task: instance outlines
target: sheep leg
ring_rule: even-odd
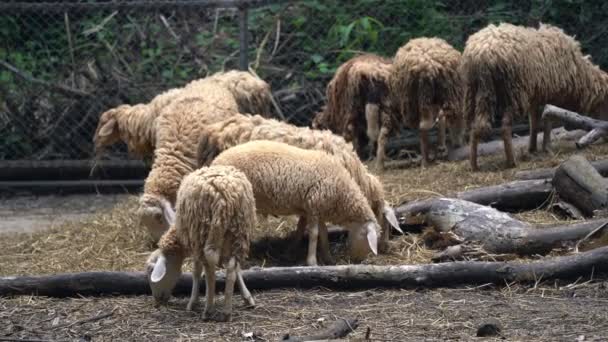
[[[215,309],[215,293],[216,277],[215,273],[216,263],[212,262],[215,260],[209,260],[209,259],[204,262],[205,275],[206,285],[206,300],[205,307],[203,315],[204,319],[211,318],[214,313]]]
[[[422,167],[427,167],[429,164],[429,155],[428,130],[426,129],[420,129],[420,145],[422,158],[422,162],[421,163]]]
[[[290,238],[292,241],[289,247],[290,250],[297,250],[301,241],[302,241],[307,225],[307,220],[305,216],[300,216],[298,220],[296,231],[292,234],[291,238]]]
[[[329,243],[327,227],[325,222],[319,222],[319,235],[320,251],[320,255],[321,259],[324,264],[335,264],[335,260],[331,256]]]
[[[308,224],[307,228],[309,235],[308,253],[307,258],[307,266],[317,266],[316,254],[317,248],[318,232],[319,228],[317,219],[312,219],[310,223]]]
[[[237,264],[237,283],[239,287],[240,292],[242,296],[246,306],[250,307],[254,307],[255,306],[255,302],[253,298],[244,281],[241,268],[240,269],[240,264]]]
[[[201,274],[203,270],[203,267],[201,262],[197,260],[193,261],[192,282],[192,287],[191,296],[189,301],[187,305],[187,310],[192,311],[194,307],[198,304],[199,300],[200,290],[200,286]]]
[[[479,169],[477,157],[479,138],[479,134],[476,128],[474,126],[470,134],[470,152],[469,156],[470,164],[472,171],[478,171]]]
[[[382,127],[379,134],[378,139],[376,155],[377,155],[376,160],[377,169],[382,170],[384,169],[385,152],[385,148],[389,130],[387,127]]]
[[[232,299],[234,291],[234,287],[237,276],[237,263],[235,258],[231,257],[226,267],[226,273],[224,293],[224,307],[222,312],[216,314],[215,320],[220,321],[224,321],[228,322],[232,320]]]
[[[439,118],[438,129],[438,137],[439,143],[438,141],[437,156],[441,157],[441,159],[445,159],[447,156],[446,128],[447,124],[445,116],[442,110],[439,115],[440,119]]]
[[[516,166],[515,158],[512,140],[512,123],[511,119],[512,115],[509,113],[505,113],[503,117],[502,124],[502,136],[504,145],[504,149],[506,158],[506,165],[508,168]]]
[[[536,153],[537,149],[537,144],[538,122],[538,116],[536,113],[532,113],[529,115],[530,133],[528,150],[530,154]]]

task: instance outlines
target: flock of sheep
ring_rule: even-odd
[[[322,263],[333,263],[328,244],[327,222],[339,225],[348,229],[348,257],[358,263],[369,255],[385,252],[391,228],[401,231],[394,211],[384,197],[383,186],[359,158],[367,149],[376,150],[377,163],[382,167],[387,136],[402,125],[419,129],[423,164],[430,162],[428,131],[438,123],[439,133],[438,155],[447,151],[446,130],[452,147],[463,144],[466,127],[470,128],[471,166],[477,168],[476,148],[481,135],[489,129],[491,120],[501,118],[507,163],[515,163],[511,141],[511,127],[514,114],[529,113],[531,127],[530,152],[536,149],[536,133],[540,119],[537,107],[548,102],[573,110],[596,114],[608,108],[608,76],[583,55],[577,42],[554,26],[542,25],[538,29],[502,24],[488,26],[470,37],[462,54],[439,38],[414,38],[398,50],[393,60],[367,54],[353,58],[341,66],[327,87],[327,105],[314,118],[312,128],[295,126],[271,118],[272,96],[268,83],[249,73],[236,71],[221,72],[158,95],[147,104],[121,105],[102,114],[94,138],[96,152],[119,141],[126,143],[131,153],[140,157],[153,156],[153,165],[145,183],[137,214],[158,246],[145,263],[156,304],[167,302],[180,275],[184,258],[193,257],[193,285],[188,310],[198,303],[200,274],[205,270],[206,292],[205,316],[219,320],[230,320],[235,281],[247,305],[255,304],[243,280],[240,266],[248,254],[251,234],[256,225],[256,215],[297,215],[299,219],[293,242],[299,242],[307,231],[309,236],[306,265],[317,265],[317,248]],[[225,301],[223,311],[214,310],[215,268],[222,265],[226,267]],[[549,149],[549,139],[544,139],[543,148]],[[551,127],[545,123],[545,135]]]

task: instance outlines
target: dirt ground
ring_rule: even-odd
[[[605,341],[608,337],[608,295],[606,282],[556,287],[552,284],[530,288],[515,285],[499,289],[491,287],[411,291],[405,290],[373,290],[354,292],[334,292],[322,289],[305,291],[290,289],[253,293],[259,306],[247,310],[237,297],[235,301],[235,311],[232,322],[220,324],[202,321],[200,314],[184,311],[187,298],[174,298],[168,307],[155,309],[149,296],[93,298],[55,299],[28,297],[9,298],[0,301],[0,337],[23,338],[53,341],[74,340],[121,341],[277,341],[286,333],[296,336],[314,333],[324,326],[340,318],[357,318],[361,325],[349,336],[352,340],[363,339],[369,327],[371,341],[505,340],[510,341]],[[489,338],[476,337],[477,328],[490,319],[497,320],[501,328],[500,336]],[[94,321],[78,322],[107,314],[111,315]]]
[[[293,335],[312,333],[339,318],[358,318],[361,325],[349,336],[354,340],[363,338],[369,326],[371,341],[466,340],[493,340],[476,337],[477,327],[490,317],[500,322],[502,333],[495,340],[522,341],[608,341],[608,281],[597,277],[592,281],[587,278],[561,283],[515,284],[427,290],[373,289],[365,291],[339,292],[321,288],[312,290],[284,289],[253,293],[258,306],[248,310],[236,296],[233,322],[225,324],[202,322],[200,310],[193,314],[184,310],[188,298],[173,298],[168,307],[154,309],[151,296],[54,299],[29,296],[0,298],[0,340],[85,341],[135,340],[140,341],[245,341],[250,340],[275,341],[288,332]],[[153,247],[134,217],[136,196],[112,198],[63,198],[54,202],[62,205],[53,210],[44,207],[45,200],[33,201],[27,198],[0,201],[2,212],[1,230],[7,231],[10,223],[31,220],[32,215],[43,220],[29,225],[50,227],[42,231],[0,234],[0,276],[28,275],[101,270],[124,271],[141,270],[145,260]],[[426,169],[389,170],[379,175],[385,186],[387,197],[392,204],[511,181],[516,170],[557,165],[575,151],[572,147],[557,149],[555,155],[522,156],[518,169],[502,170],[503,155],[481,159],[483,172],[470,173],[466,162],[435,164]],[[390,253],[371,258],[365,262],[379,265],[427,263],[432,253],[416,234],[410,234],[393,239]],[[253,251],[249,266],[293,265],[302,263],[303,253],[296,250],[287,260],[280,250]],[[270,219],[259,223],[255,239],[267,236],[281,238],[294,229],[294,218]],[[537,224],[556,223],[561,218],[541,208],[516,215],[519,219]],[[589,159],[607,158],[608,144],[583,151]],[[349,262],[341,257],[343,246],[334,243],[332,251],[340,265]],[[71,218],[61,224],[51,221],[61,218]],[[80,211],[67,210],[78,207]]]
[[[28,233],[60,226],[68,222],[75,222],[84,219],[94,213],[112,208],[117,203],[125,200],[128,196],[123,194],[109,195],[86,194],[84,195],[48,196],[16,196],[0,198],[0,234],[4,233],[15,232]]]

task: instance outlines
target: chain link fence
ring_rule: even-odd
[[[267,0],[162,1],[6,1],[0,4],[0,160],[31,160],[36,161],[90,159],[93,153],[92,139],[100,112],[121,104],[147,102],[158,93],[221,70],[237,69],[242,62],[270,84],[275,98],[288,121],[297,125],[308,125],[313,115],[323,105],[325,87],[340,64],[361,51],[390,56],[409,39],[419,36],[440,36],[461,50],[468,36],[490,22],[507,21],[517,24],[534,25],[541,21],[554,23],[577,37],[596,62],[605,67],[608,63],[608,33],[600,17],[606,4],[594,1],[483,1],[365,0],[349,2],[333,0],[287,1]],[[112,159],[128,160],[125,146],[117,146],[112,152]],[[246,26],[245,36],[239,36],[239,17]],[[248,45],[241,45],[239,39],[246,38]]]

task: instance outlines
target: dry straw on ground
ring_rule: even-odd
[[[101,270],[140,270],[148,254],[153,248],[143,228],[135,218],[136,195],[109,211],[100,213],[80,222],[69,223],[51,230],[30,234],[3,235],[0,243],[1,275],[47,274],[61,272],[71,272]],[[502,156],[495,156],[481,159],[487,171],[474,173],[468,172],[468,162],[448,163],[437,163],[426,169],[414,168],[403,170],[388,170],[380,175],[386,190],[387,198],[395,205],[408,201],[510,181],[516,170],[555,166],[575,152],[572,147],[562,147],[553,155],[538,155],[524,158],[517,169],[502,170]],[[433,251],[426,249],[418,235],[407,235],[393,240],[390,253],[372,258],[367,263],[376,264],[401,264],[429,262]],[[249,265],[264,266],[301,264],[304,259],[305,251],[289,251],[279,248],[285,244],[269,244],[278,250],[262,250],[252,255]],[[266,220],[260,220],[256,238],[269,237],[286,237],[295,227],[295,217],[277,218],[270,217]],[[537,224],[554,223],[558,221],[557,217],[544,209],[517,214],[520,219]],[[592,146],[583,152],[591,160],[608,155],[608,145]],[[339,263],[348,263],[343,257],[343,243],[332,246]]]

